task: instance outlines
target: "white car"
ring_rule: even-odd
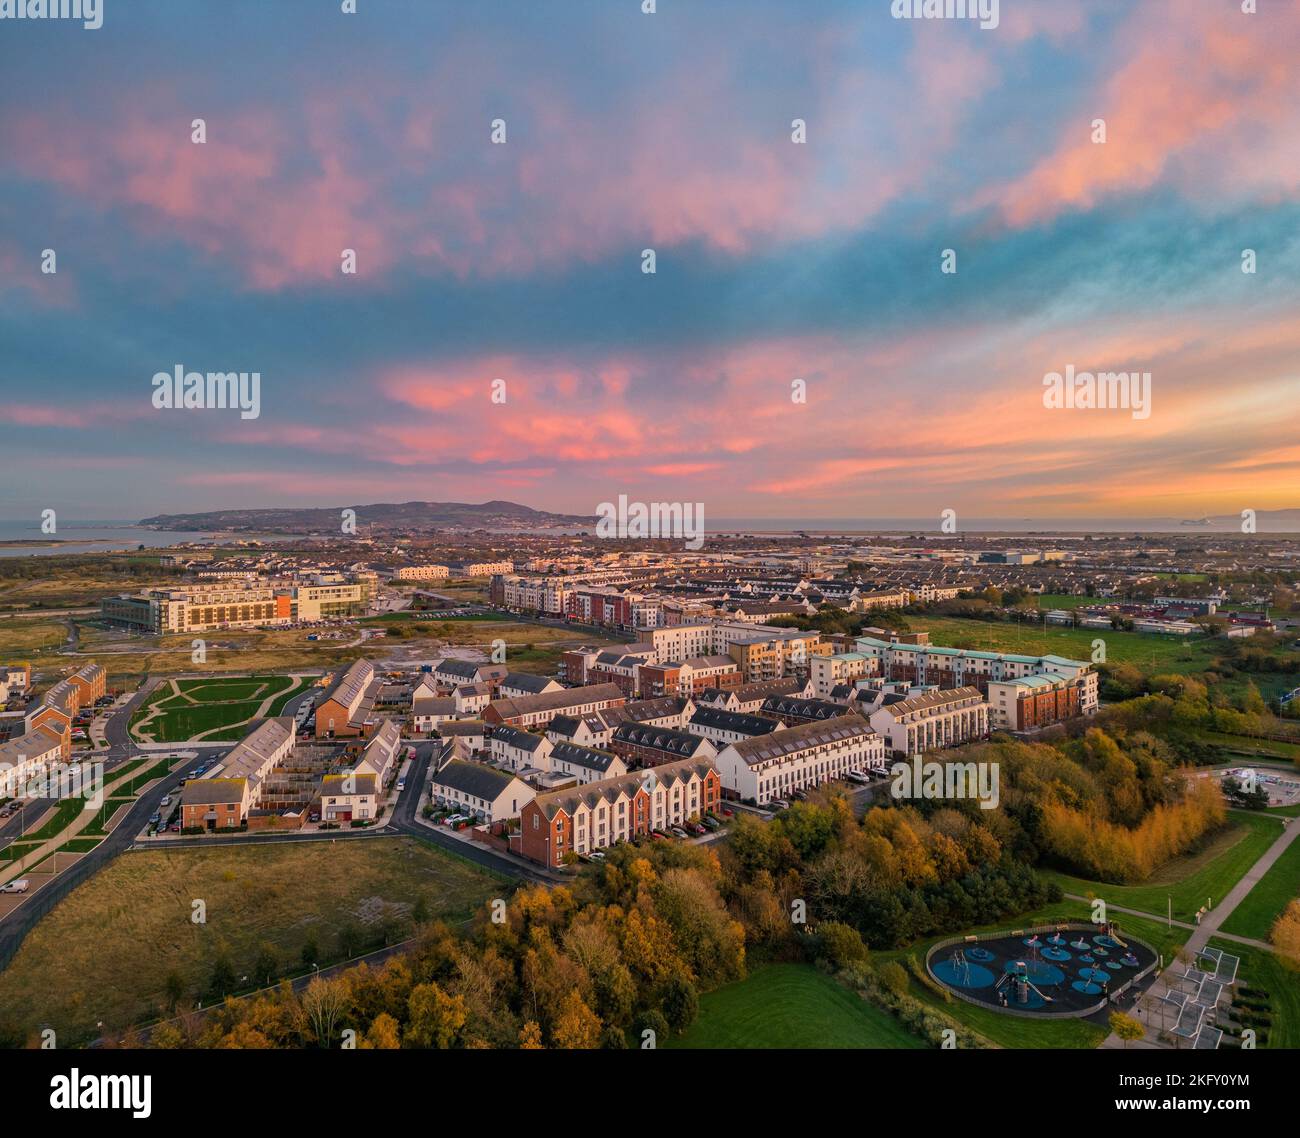
[[[864,784],[870,781],[868,776],[860,770],[855,769],[847,771],[846,778],[856,783]]]
[[[26,878],[12,881],[0,886],[0,893],[24,893],[28,892],[29,882]]]
[[[170,805],[172,801],[171,795],[167,795],[162,798],[160,803],[161,807],[166,807]]]

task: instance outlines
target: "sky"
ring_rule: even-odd
[[[971,20],[895,20],[888,0],[662,0],[646,15],[639,0],[359,0],[352,15],[336,0],[102,0],[102,28],[61,20],[0,20],[0,517],[125,518],[217,508],[499,498],[585,515],[607,500],[700,502],[715,517],[1068,517],[1191,516],[1300,506],[1300,4],[1262,0],[1250,15],[1234,0],[1001,0],[996,29]],[[154,375],[175,370],[259,374],[260,412],[154,406]],[[1044,406],[1044,376],[1065,371],[1150,373],[1149,412]]]

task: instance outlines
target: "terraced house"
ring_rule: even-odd
[[[366,734],[373,707],[375,692],[378,686],[375,669],[367,660],[359,659],[337,674],[316,706],[314,714],[315,731],[318,738],[333,738],[354,737]]]
[[[620,725],[613,735],[611,749],[626,760],[629,766],[654,767],[685,758],[714,759],[717,750],[712,743],[699,734],[639,723],[630,722]]]
[[[40,730],[60,742],[61,756],[65,759],[71,755],[71,732],[73,720],[82,707],[90,706],[106,692],[106,673],[101,665],[88,664],[69,677],[56,683],[44,694],[39,705],[26,714],[24,726],[26,733]]]
[[[507,724],[523,728],[543,727],[559,714],[579,717],[627,702],[623,691],[615,684],[595,684],[587,686],[531,696],[493,700],[484,711],[484,720],[492,724]]]
[[[268,775],[293,751],[296,739],[296,725],[293,717],[277,717],[264,720],[229,752],[212,777],[190,779],[182,789],[181,798],[182,826],[187,829],[204,829],[210,831],[237,828],[251,817],[260,804]]]
[[[685,759],[649,770],[589,783],[581,787],[538,795],[522,809],[520,831],[511,837],[511,849],[537,862],[551,867],[561,865],[568,854],[585,855],[657,829],[665,829],[719,808],[722,784],[712,761]]]
[[[831,719],[806,723],[728,745],[717,755],[716,764],[728,796],[763,804],[774,798],[783,798],[791,792],[843,777],[850,771],[885,767],[885,742],[867,721],[857,714],[850,713]]]

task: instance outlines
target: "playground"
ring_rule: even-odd
[[[1088,1016],[1132,980],[1145,975],[1156,962],[1156,953],[1144,943],[1123,935],[1118,925],[1061,924],[1049,928],[980,936],[934,946],[927,958],[927,968],[934,979],[965,1000],[1013,1013],[1064,1016]]]

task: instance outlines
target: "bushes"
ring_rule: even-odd
[[[990,1046],[985,1040],[956,1021],[932,1009],[908,994],[891,991],[882,981],[876,972],[869,968],[857,967],[848,969],[841,973],[840,979],[858,991],[862,997],[893,1016],[909,1031],[937,1047],[947,1046],[951,1038],[958,1049],[981,1049]],[[906,982],[906,975],[900,966],[894,965],[903,976]]]

